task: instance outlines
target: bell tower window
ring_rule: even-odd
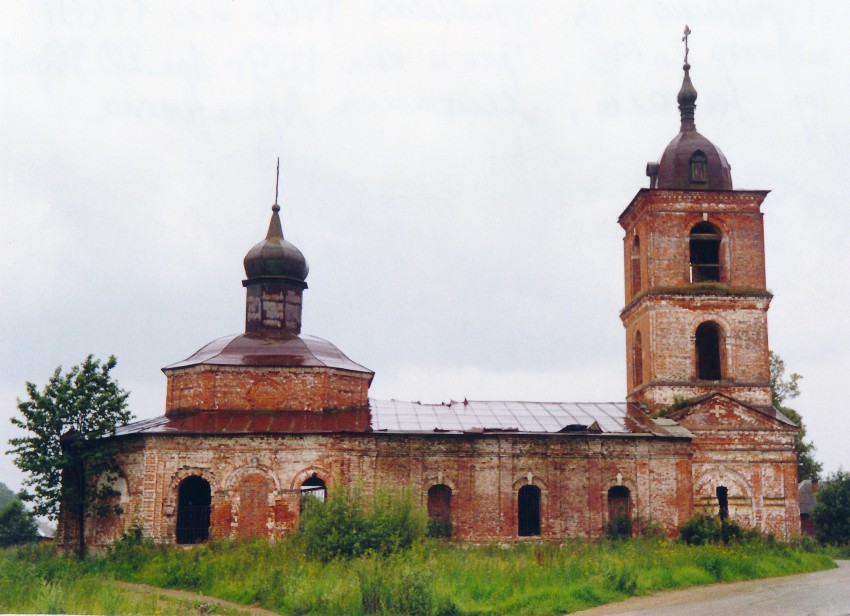
[[[690,256],[690,279],[691,283],[706,282],[719,282],[721,278],[720,247],[722,237],[718,229],[709,222],[700,222],[692,228],[689,236]]]
[[[633,352],[633,370],[634,382],[633,386],[636,387],[640,386],[643,382],[643,362],[642,339],[641,334],[639,331],[635,334]]]
[[[706,184],[708,181],[707,158],[704,152],[697,150],[691,157],[689,162],[690,180],[691,184]]]
[[[632,295],[635,295],[641,291],[642,280],[641,277],[640,241],[638,236],[635,236],[632,248],[631,259],[631,271]]]
[[[721,335],[719,326],[712,322],[704,322],[695,331],[695,347],[697,363],[697,378],[700,380],[717,381],[722,379],[721,360]]]

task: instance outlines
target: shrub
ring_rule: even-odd
[[[615,540],[622,540],[631,538],[633,531],[633,521],[631,517],[627,515],[619,515],[609,519],[606,529],[607,538]]]
[[[408,488],[393,492],[387,491],[378,492],[370,508],[365,505],[362,490],[357,486],[332,492],[325,501],[309,498],[304,499],[300,531],[304,541],[306,552],[310,557],[326,562],[336,558],[351,558],[370,552],[389,554],[409,547],[424,536],[427,528],[427,515],[422,507],[416,504],[412,490]]]
[[[681,525],[679,530],[681,540],[690,545],[702,545],[710,543],[717,543],[720,539],[720,522],[718,518],[703,513],[692,517]]]
[[[667,532],[663,524],[651,517],[644,518],[640,517],[634,520],[634,524],[637,534],[641,537],[647,539],[661,540],[667,538]]]
[[[728,520],[722,521],[715,517],[702,513],[686,521],[680,528],[680,539],[689,545],[702,545],[716,543],[728,544],[732,542],[742,542],[760,540],[770,543],[777,541],[772,535],[763,535],[759,530],[744,527],[734,520]]]
[[[441,538],[450,538],[453,533],[453,525],[451,520],[444,520],[428,519],[428,525],[427,536],[430,538],[440,539]]]

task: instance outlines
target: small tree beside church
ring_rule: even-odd
[[[27,382],[28,400],[18,400],[18,410],[23,418],[13,417],[12,423],[27,432],[26,436],[9,440],[16,465],[28,475],[24,482],[25,487],[32,490],[21,493],[24,499],[33,502],[34,513],[56,520],[61,512],[69,514],[76,520],[80,555],[85,554],[85,520],[92,515],[105,515],[118,509],[112,504],[114,492],[110,487],[120,473],[114,459],[115,447],[102,439],[131,420],[133,416],[126,407],[127,392],[119,388],[109,373],[117,364],[113,355],[104,363],[90,355],[63,375],[61,367],[57,368],[41,392],[35,384]]]
[[[816,460],[814,456],[815,447],[812,441],[806,441],[806,428],[800,415],[793,409],[784,405],[786,400],[793,399],[800,395],[799,382],[803,377],[797,373],[793,373],[786,378],[785,371],[785,364],[780,356],[770,350],[769,355],[773,406],[780,411],[798,426],[799,430],[795,438],[795,446],[798,462],[798,481],[803,481],[807,479],[816,479],[822,470],[822,463]]]

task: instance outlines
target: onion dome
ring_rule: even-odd
[[[683,67],[684,71],[684,79],[677,97],[681,120],[680,132],[670,143],[665,150],[658,165],[648,165],[648,173],[651,177],[657,174],[653,186],[662,189],[721,190],[732,190],[731,167],[722,152],[713,144],[696,130],[694,118],[696,105],[697,92],[692,83],[689,75],[690,65],[686,62]]]
[[[276,202],[272,207],[272,216],[266,238],[249,250],[244,259],[244,267],[248,279],[269,277],[282,278],[301,283],[305,281],[309,271],[308,265],[304,256],[298,248],[284,239],[279,213],[280,207]]]

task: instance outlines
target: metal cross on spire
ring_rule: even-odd
[[[684,35],[682,40],[685,44],[685,53],[684,62],[687,66],[688,62],[688,55],[689,51],[688,44],[688,37],[691,33],[689,28],[686,24],[684,31]]]

